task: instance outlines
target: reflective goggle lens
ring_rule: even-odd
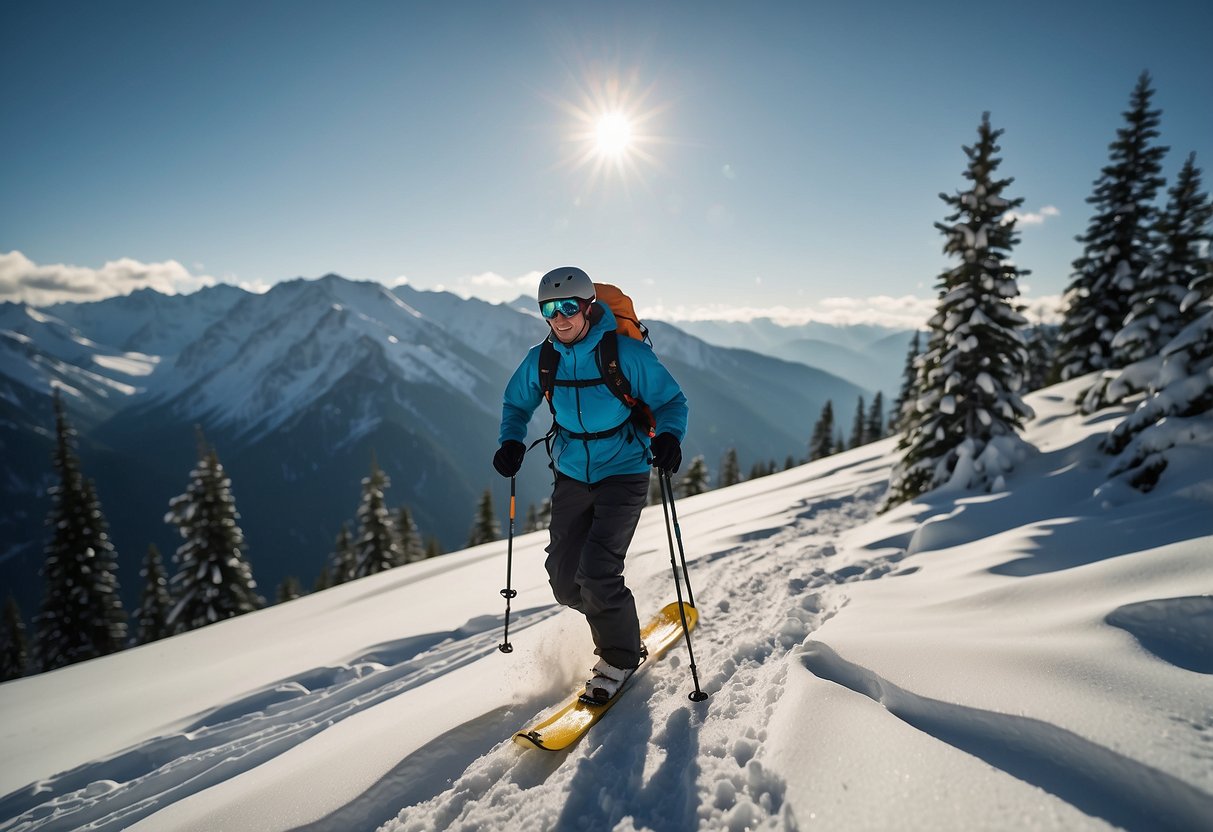
[[[545,319],[553,319],[559,313],[568,318],[572,317],[580,312],[580,302],[575,298],[567,298],[547,301],[540,304],[541,313]]]

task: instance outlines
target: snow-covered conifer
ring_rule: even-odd
[[[1025,345],[1028,353],[1028,363],[1023,390],[1029,392],[1043,388],[1057,382],[1055,365],[1058,334],[1058,326],[1041,322],[1027,328],[1024,334]]]
[[[298,579],[295,576],[289,575],[283,579],[278,588],[276,594],[276,603],[285,603],[302,597],[302,588]]]
[[[870,441],[866,432],[866,404],[863,396],[859,396],[852,426],[850,441],[848,447],[853,448],[859,447]]]
[[[1114,348],[1124,350],[1126,362],[1131,363],[1157,354],[1191,318],[1185,321],[1180,309],[1191,282],[1203,271],[1207,258],[1203,255],[1209,240],[1209,223],[1213,210],[1207,194],[1201,192],[1200,171],[1195,164],[1195,154],[1190,154],[1183,166],[1176,182],[1169,192],[1169,200],[1158,222],[1158,247],[1151,263],[1144,269],[1130,301],[1130,311],[1124,326],[1113,341]]]
[[[1029,450],[1017,434],[1032,412],[1019,396],[1028,360],[1020,330],[1027,323],[1015,305],[1021,271],[1010,261],[1011,250],[1018,241],[1012,211],[1023,202],[1002,196],[1012,179],[994,179],[999,164],[997,139],[1003,131],[991,128],[988,113],[983,115],[976,145],[964,148],[970,164],[964,175],[973,183],[967,191],[941,197],[954,211],[937,227],[945,237],[943,251],[961,262],[939,275],[940,305],[930,322],[927,350],[917,363],[917,401],[903,420],[900,447],[905,453],[891,476],[889,504],[896,504],[943,485],[964,489],[1003,488],[1003,477]]]
[[[164,521],[177,527],[184,541],[174,554],[176,569],[169,586],[174,605],[169,615],[168,625],[172,633],[182,633],[253,611],[264,606],[264,600],[257,592],[250,565],[244,555],[245,545],[230,481],[214,449],[208,447],[199,432],[199,460],[190,477],[186,492],[172,499]]]
[[[1213,448],[1213,260],[1207,247],[1208,233],[1207,220],[1203,238],[1207,241],[1192,263],[1193,276],[1180,313],[1194,319],[1163,347],[1159,359],[1148,358],[1125,369],[1121,377],[1146,376],[1147,395],[1137,408],[1116,427],[1103,443],[1104,451],[1118,456],[1109,475],[1113,482],[1125,482],[1143,491],[1150,491],[1181,448],[1190,452],[1193,447]]]
[[[1158,248],[1152,262],[1143,272],[1132,300],[1132,307],[1125,324],[1113,341],[1113,347],[1123,351],[1129,364],[1123,371],[1107,372],[1087,393],[1082,403],[1083,412],[1091,412],[1145,390],[1153,384],[1163,360],[1163,350],[1183,327],[1195,320],[1198,307],[1190,287],[1202,277],[1209,264],[1210,221],[1213,217],[1213,206],[1207,194],[1201,192],[1200,171],[1195,164],[1195,155],[1191,154],[1186,161],[1175,184],[1169,191],[1169,201],[1158,222]]]
[[[339,585],[354,579],[357,571],[357,554],[347,524],[343,522],[335,540],[334,548],[329,557],[327,586],[333,586]]]
[[[884,417],[884,401],[882,391],[877,391],[867,416],[864,428],[866,441],[870,442],[879,440],[885,436]]]
[[[770,475],[773,471],[768,468],[766,462],[759,460],[754,463],[751,468],[749,474],[748,479],[753,480]]]
[[[363,577],[391,569],[403,563],[392,518],[386,506],[384,492],[391,484],[390,478],[373,460],[371,474],[362,480],[362,498],[357,514],[359,528],[355,549],[356,558],[355,577]]]
[[[441,556],[444,552],[443,548],[436,536],[431,535],[426,541],[425,555],[427,559]]]
[[[5,601],[2,626],[0,626],[0,683],[24,676],[28,669],[28,644],[25,625],[15,598],[10,594]]]
[[[472,527],[470,531],[467,546],[469,547],[498,540],[502,538],[501,527],[494,510],[491,489],[486,488],[478,504]]]
[[[706,492],[710,486],[710,477],[708,467],[703,455],[696,455],[691,461],[684,475],[678,478],[678,491],[681,497],[692,496]]]
[[[904,366],[902,385],[891,411],[888,428],[890,432],[899,432],[905,419],[912,412],[918,397],[917,386],[918,381],[917,362],[922,351],[920,333],[916,330],[909,344]]]
[[[83,476],[75,447],[76,433],[69,423],[61,396],[56,389],[54,396],[56,423],[56,448],[53,458],[60,484],[51,488],[52,508],[47,520],[53,536],[45,550],[46,557],[42,573],[45,580],[46,592],[36,623],[36,651],[40,668],[45,671],[118,651],[125,645],[127,629],[126,616],[119,594],[116,553],[108,535],[108,527],[92,482]]]
[[[168,588],[168,582],[159,548],[152,544],[147,549],[140,574],[143,580],[143,586],[140,605],[133,615],[137,625],[136,644],[147,644],[166,637],[171,634],[168,625],[168,616],[172,608],[172,603]]]
[[[833,451],[834,435],[835,428],[832,401],[827,401],[823,407],[818,420],[815,424],[809,443],[809,460],[811,461],[823,458],[830,455]]]
[[[424,548],[419,530],[407,506],[401,506],[397,513],[396,528],[399,539],[398,543],[401,554],[402,563],[411,563],[426,559]]]
[[[1082,255],[1073,264],[1074,271],[1065,296],[1066,307],[1059,337],[1058,368],[1062,381],[1095,371],[1122,368],[1128,361],[1112,342],[1131,311],[1130,300],[1153,253],[1157,210],[1152,203],[1164,183],[1160,166],[1168,148],[1152,144],[1159,135],[1160,110],[1151,109],[1152,90],[1149,73],[1142,73],[1131,96],[1130,109],[1124,113],[1127,124],[1117,131],[1117,138],[1110,146],[1110,161],[1095,184],[1094,193],[1086,200],[1096,209],[1085,234],[1077,239],[1084,247]]]
[[[741,477],[737,452],[735,447],[730,447],[726,452],[722,461],[720,472],[718,479],[718,487],[726,487],[737,484],[741,481]]]

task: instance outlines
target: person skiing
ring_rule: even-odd
[[[540,281],[536,299],[550,330],[547,337],[560,357],[548,399],[555,418],[549,446],[554,476],[546,567],[555,600],[586,616],[598,658],[586,683],[586,697],[601,702],[611,699],[644,658],[635,600],[623,576],[625,557],[647,498],[650,466],[676,473],[682,461],[681,443],[687,429],[688,405],[680,387],[646,342],[628,337],[617,337],[619,370],[631,386],[631,394],[649,408],[655,423],[652,433],[637,427],[632,410],[607,388],[597,351],[605,333],[614,333],[618,322],[610,307],[596,300],[595,286],[586,272],[573,266],[548,271]],[[541,343],[530,350],[505,387],[498,448],[492,466],[504,478],[516,476],[527,450],[524,443],[530,418],[545,397],[540,380]]]

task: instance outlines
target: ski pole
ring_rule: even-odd
[[[696,607],[693,596],[680,528],[677,516],[672,485],[668,472],[665,472],[666,484],[669,491],[670,511],[672,517],[674,533],[677,542],[683,576],[687,588],[688,602],[691,607]]]
[[[689,629],[683,604],[678,565],[675,560],[674,539],[671,533],[671,515],[673,519],[673,527],[678,539],[678,546],[682,562],[683,575],[687,583],[688,603],[694,609],[694,604],[680,532],[675,511],[672,485],[667,471],[659,468],[659,484],[661,488],[663,511],[665,519],[672,567],[681,622],[687,646],[691,673],[695,689],[689,696],[692,701],[699,702],[706,700],[709,695],[700,688]]]
[[[499,592],[506,601],[503,644],[499,645],[499,650],[504,653],[510,653],[514,650],[509,640],[510,600],[517,596],[517,591],[512,588],[512,546],[515,527],[515,498],[516,478],[511,476],[511,484],[509,508],[509,529],[507,547],[507,587]]]

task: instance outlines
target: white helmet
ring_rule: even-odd
[[[538,288],[537,301],[541,304],[547,301],[568,298],[576,298],[593,301],[596,296],[593,282],[586,272],[577,267],[567,266],[549,271],[542,277]]]

